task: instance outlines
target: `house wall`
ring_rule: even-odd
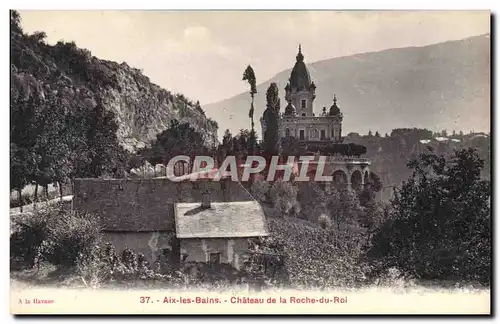
[[[163,249],[170,248],[171,250],[170,240],[172,232],[161,231],[163,232],[105,232],[105,239],[114,245],[118,254],[119,254],[124,250],[128,248],[133,249],[137,254],[142,253],[148,262],[152,265],[155,261],[159,260]]]
[[[186,181],[182,182],[175,182],[165,179],[74,179],[74,188],[73,208],[80,211],[100,215],[105,230],[124,231],[152,231],[175,230],[174,221],[173,204],[183,202],[201,202],[201,195],[203,188],[199,182]],[[229,180],[215,182],[211,180],[207,183],[210,187],[212,202],[243,201],[253,200],[240,183]]]
[[[232,238],[228,239],[180,239],[181,255],[185,254],[187,255],[186,262],[208,262],[209,260],[210,253],[221,253],[221,263],[225,263],[230,264],[239,270],[243,267],[243,256],[248,250],[248,238]]]

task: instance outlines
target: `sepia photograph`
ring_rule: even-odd
[[[368,315],[491,315],[492,252],[491,11],[209,10],[10,10],[10,288],[10,313],[14,315],[58,314],[171,315],[227,314]]]

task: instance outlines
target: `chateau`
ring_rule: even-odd
[[[314,105],[316,85],[312,81],[304,60],[300,45],[296,58],[296,62],[293,68],[288,82],[285,88],[285,98],[287,105],[284,112],[281,116],[279,133],[282,138],[286,136],[292,136],[298,139],[301,144],[318,144],[341,143],[342,122],[343,116],[337,104],[337,100],[335,94],[333,97],[333,103],[329,109],[323,107],[322,112],[318,117],[314,112]],[[262,134],[265,134],[266,126],[264,118],[261,118]]]
[[[316,153],[331,144],[342,144],[342,127],[343,115],[337,104],[337,98],[333,93],[333,102],[329,109],[323,107],[321,114],[316,115],[314,111],[314,101],[316,97],[316,85],[311,79],[310,74],[304,60],[300,44],[296,59],[288,82],[285,87],[285,99],[287,103],[284,112],[279,115],[279,137],[282,139],[289,136],[295,138],[300,146],[305,148],[308,153]],[[355,188],[361,188],[369,179],[369,167],[371,162],[367,159],[334,153],[329,155],[324,168],[323,175],[332,175],[334,183],[342,183]],[[317,163],[311,161],[308,174],[315,175]],[[263,137],[266,131],[266,124],[264,116],[260,118]]]

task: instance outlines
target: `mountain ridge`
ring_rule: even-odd
[[[489,33],[480,35],[428,45],[397,48],[338,57],[307,63],[311,76],[317,87],[317,98],[315,102],[315,112],[319,114],[323,106],[329,107],[333,94],[337,94],[340,108],[344,111],[344,122],[346,132],[358,132],[365,133],[369,131],[390,132],[393,128],[404,127],[420,127],[432,130],[453,129],[468,131],[472,129],[487,131],[490,127],[490,44]],[[217,102],[204,105],[205,111],[221,125],[230,125],[229,129],[234,133],[241,128],[249,128],[248,111],[251,97],[245,92]],[[255,103],[255,116],[261,117],[265,104],[264,96],[267,86],[272,82],[276,82],[280,89],[281,105],[285,106],[283,89],[292,67],[294,53],[290,54],[290,69],[284,70],[258,85]],[[472,122],[459,120],[465,114],[467,104],[473,105],[479,113],[474,116]],[[410,112],[419,106],[418,101],[429,108],[425,109],[426,118]],[[406,106],[407,97],[411,100],[408,110],[398,114],[397,108]],[[389,121],[380,120],[381,109],[391,116]],[[375,103],[376,113],[366,111],[363,107],[369,107]],[[260,135],[260,125],[256,122],[256,131]],[[446,108],[451,105],[453,109]]]

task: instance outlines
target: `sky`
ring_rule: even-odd
[[[488,33],[490,29],[490,13],[482,11],[426,11],[202,11],[20,11],[23,29],[27,32],[46,31],[48,43],[53,44],[60,40],[73,41],[80,47],[88,49],[98,58],[122,62],[139,69],[155,83],[168,90],[181,93],[193,100],[199,100],[202,105],[225,99],[247,90],[247,84],[241,80],[246,66],[250,64],[254,69],[258,83],[264,82],[278,73],[293,66],[298,45],[301,44],[306,61],[310,63],[320,60],[360,53],[401,47],[420,46]]]

